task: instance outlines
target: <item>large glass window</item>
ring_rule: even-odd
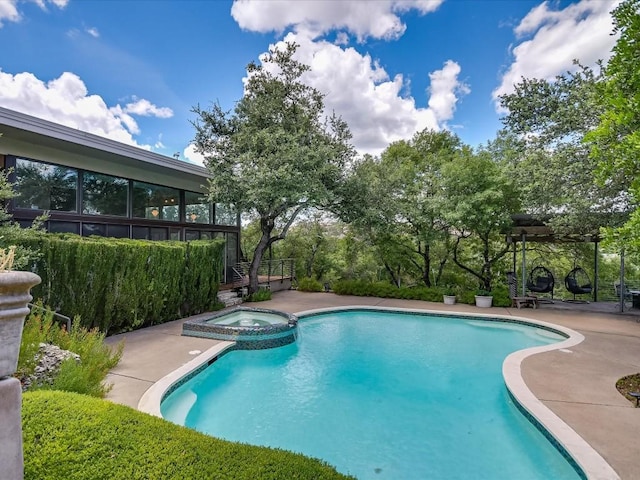
[[[16,189],[19,194],[15,199],[15,204],[17,208],[48,210],[56,211],[77,212],[76,200],[77,196],[77,170],[65,167],[46,164],[19,158],[16,161]]]
[[[93,235],[100,236],[106,236],[107,226],[104,224],[86,223],[82,223],[82,236],[89,236]]]
[[[82,182],[83,197],[82,204],[82,214],[90,214],[127,216],[128,180],[108,175],[89,172],[84,172]]]
[[[185,219],[187,223],[194,223],[209,224],[211,220],[211,203],[201,194],[193,192],[185,191]]]
[[[129,231],[130,229],[128,225],[121,225],[107,224],[107,236],[111,237],[124,238],[129,238]]]
[[[185,240],[188,241],[199,240],[200,238],[200,232],[196,230],[186,230],[185,233]]]
[[[179,228],[170,228],[169,231],[169,238],[170,240],[179,241],[181,236],[181,229]]]
[[[167,240],[168,238],[168,233],[166,228],[156,228],[152,227],[151,229],[150,227],[150,239],[156,241]]]
[[[132,226],[132,238],[135,239],[149,239],[150,237],[149,228],[147,227],[135,226],[136,225]]]
[[[133,183],[133,217],[140,218],[153,219],[179,222],[179,209],[180,205],[179,198],[179,191],[176,189],[135,181]]]
[[[216,203],[215,206],[215,225],[221,225],[236,226],[238,222],[237,221],[237,213],[233,207],[227,205]]]
[[[79,228],[80,224],[77,222],[53,221],[49,221],[48,231],[54,233],[70,233],[79,234]]]

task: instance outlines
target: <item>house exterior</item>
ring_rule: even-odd
[[[13,170],[9,177],[19,195],[11,201],[8,207],[15,220],[26,227],[39,215],[48,212],[49,218],[45,225],[49,232],[69,232],[85,236],[94,235],[112,237],[155,240],[189,240],[225,237],[225,275],[238,261],[240,227],[239,214],[228,206],[208,201],[206,197],[206,187],[210,172],[203,167],[0,107],[0,167]]]

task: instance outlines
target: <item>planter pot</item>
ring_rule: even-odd
[[[492,306],[492,301],[493,297],[491,296],[482,296],[476,295],[475,298],[476,306],[479,307],[484,308],[488,308]]]
[[[0,275],[0,377],[10,376],[16,371],[25,316],[30,312],[27,304],[32,300],[30,289],[41,282],[40,276],[30,272],[10,271],[2,271]]]
[[[452,305],[456,304],[456,296],[454,295],[443,295],[443,298],[444,304],[448,305]]]

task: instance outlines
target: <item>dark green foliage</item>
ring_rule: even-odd
[[[259,302],[264,301],[271,300],[272,296],[271,290],[265,288],[261,288],[257,291],[243,298],[244,302]]]
[[[33,263],[33,269],[43,280],[32,292],[34,298],[42,298],[44,303],[68,316],[79,316],[83,327],[97,328],[109,334],[173,320],[183,316],[215,309],[217,301],[217,292],[222,270],[222,252],[224,245],[222,241],[166,242],[91,237],[87,238],[71,235],[42,235],[36,238],[15,240],[20,244],[40,252],[40,257]]]
[[[297,288],[299,291],[314,292],[318,292],[323,291],[323,286],[320,281],[315,279],[306,277],[307,278],[301,278],[298,282]]]
[[[238,444],[220,440],[139,412],[124,406],[77,394],[43,391],[24,394],[22,407],[24,444],[25,480],[83,480],[106,479],[115,480],[158,479],[168,480],[211,479],[223,480],[286,479],[342,479],[351,478],[336,472],[334,468],[323,462],[286,451]]]
[[[504,284],[495,284],[492,290],[493,302],[493,306],[498,307],[510,307],[512,303],[511,299],[509,295],[508,286]]]
[[[464,290],[458,297],[458,302],[461,303],[473,305],[475,304],[475,296],[477,292],[473,290]]]
[[[342,280],[335,283],[332,287],[334,293],[341,295],[370,296],[384,298],[392,298],[427,301],[434,302],[443,302],[443,296],[446,292],[456,290],[451,287],[444,288],[436,287],[429,288],[425,287],[402,287],[398,288],[391,284],[386,282],[371,282],[356,280]],[[493,296],[493,305],[505,307],[511,305],[511,299],[510,299],[507,286],[502,284],[497,284],[489,294]],[[480,294],[476,291],[463,289],[457,295],[459,303],[475,304],[475,295]]]
[[[17,377],[25,377],[32,374],[36,366],[35,357],[40,343],[49,343],[78,354],[80,358],[80,364],[71,358],[63,362],[57,375],[52,384],[38,385],[31,385],[30,390],[43,389],[61,390],[85,394],[102,398],[110,389],[104,383],[107,373],[117,365],[121,357],[124,344],[120,344],[113,348],[104,343],[104,334],[95,329],[88,330],[80,326],[79,322],[75,321],[70,332],[55,322],[52,311],[36,306],[26,320],[22,337],[17,373]]]
[[[370,296],[374,297],[406,299],[439,302],[443,302],[443,289],[435,287],[397,287],[387,282],[369,282],[357,280],[342,280],[335,283],[332,287],[334,293],[341,295]]]
[[[217,295],[223,267],[222,260],[224,245],[221,241],[214,242],[208,241],[194,241],[186,243],[186,259],[182,284],[184,301],[188,304],[184,305],[183,315],[190,315],[218,309]]]

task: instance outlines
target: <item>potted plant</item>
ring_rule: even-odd
[[[477,307],[488,308],[492,306],[493,297],[491,292],[486,290],[477,290],[475,297],[475,302]]]
[[[456,293],[455,289],[451,286],[446,286],[444,290],[443,291],[443,298],[444,304],[448,305],[452,305],[456,304],[457,296],[456,298]]]
[[[12,271],[15,254],[15,245],[6,249],[0,249],[0,378],[11,375],[16,371],[24,320],[29,311],[28,304],[32,298],[30,294],[31,288],[41,282],[40,277],[34,273],[21,271]]]

